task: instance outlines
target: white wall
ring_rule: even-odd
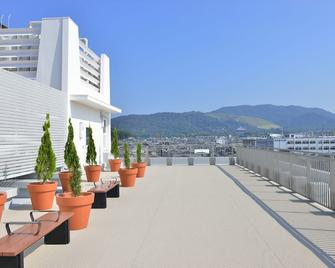
[[[66,136],[67,107],[63,105],[67,100],[67,95],[57,89],[49,87],[33,80],[28,79],[16,74],[0,69],[0,180],[34,173],[34,169],[42,132],[42,126],[47,112],[50,113],[51,123],[51,136],[58,167],[62,166],[63,162],[63,153]]]
[[[39,48],[37,69],[36,80],[41,82],[49,86],[56,88],[60,90],[62,85],[62,32],[62,28],[63,19],[43,19],[42,22],[40,43]]]
[[[100,113],[98,110],[92,109],[88,107],[72,101],[72,121],[74,129],[74,139],[80,160],[81,164],[85,166],[86,154],[86,148],[87,150],[86,141],[86,128],[91,126],[93,131],[93,136],[95,143],[97,154],[97,162],[101,164],[103,157],[103,131],[101,122]]]

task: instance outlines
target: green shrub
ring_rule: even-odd
[[[138,163],[142,163],[142,146],[141,144],[137,144],[136,153],[136,162]]]
[[[129,152],[129,148],[127,143],[125,143],[124,146],[124,164],[127,169],[131,168],[130,167],[130,159]]]
[[[81,192],[81,171],[79,161],[79,157],[78,160],[78,166],[72,169],[71,171],[73,175],[70,183],[72,191],[75,196],[79,196]]]
[[[73,161],[74,161],[74,157],[72,149],[74,147],[72,146],[74,137],[73,131],[73,127],[71,121],[71,119],[69,119],[68,122],[69,123],[68,128],[68,133],[67,140],[65,145],[64,156],[64,161],[68,169],[70,169]]]
[[[81,173],[80,162],[73,139],[74,137],[73,128],[72,124],[71,119],[69,119],[68,132],[67,142],[66,142],[64,154],[64,160],[69,170],[73,175],[71,181],[71,187],[72,191],[75,196],[79,196],[81,192]]]
[[[114,128],[113,135],[113,139],[111,149],[111,153],[114,157],[114,159],[117,159],[119,156],[118,139],[118,133],[116,128]]]
[[[43,135],[41,139],[41,144],[38,151],[38,155],[36,161],[35,171],[37,174],[38,179],[42,181],[44,183],[48,182],[47,181],[52,179],[53,172],[55,171],[56,167],[56,158],[52,148],[52,144],[49,130],[50,126],[50,117],[48,113],[47,112],[45,121],[43,125],[43,131],[44,131]]]
[[[96,158],[97,152],[96,154],[95,144],[94,142],[92,129],[89,125],[88,132],[88,136],[89,134],[88,140],[89,138],[87,149],[86,159],[86,163],[89,165],[97,165]]]

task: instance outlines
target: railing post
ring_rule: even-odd
[[[310,200],[311,198],[310,194],[311,194],[310,190],[311,174],[311,160],[308,156],[306,159],[306,195]]]
[[[275,172],[274,177],[275,175],[275,180],[278,184],[279,182],[279,176],[280,178],[279,172],[280,174],[279,169],[279,161],[280,153],[277,153],[277,156],[275,160],[275,166],[274,170]]]
[[[212,165],[216,165],[216,158],[214,157],[210,157],[209,160],[209,164]]]
[[[330,208],[334,210],[335,208],[335,161],[334,157],[331,157],[330,160],[330,178],[329,182],[330,192],[330,199],[331,205],[330,203]]]
[[[291,190],[292,188],[292,183],[293,177],[292,179],[293,174],[292,161],[292,153],[290,153],[289,156],[289,184],[288,186]]]
[[[166,161],[167,166],[172,166],[172,157],[168,157],[167,156]]]

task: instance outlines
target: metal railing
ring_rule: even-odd
[[[243,166],[288,188],[295,192],[300,194],[331,209],[335,209],[335,159],[332,157],[293,153],[258,149],[252,148],[239,147],[236,148],[237,156],[237,163],[242,166]]]
[[[169,166],[180,165],[187,165],[191,166],[196,165],[222,165],[235,164],[235,158],[233,157],[150,157],[152,158],[147,158],[146,161],[149,165],[165,165]]]

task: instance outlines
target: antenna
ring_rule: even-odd
[[[7,26],[9,29],[10,25],[10,22],[11,14],[8,15],[8,21]]]

